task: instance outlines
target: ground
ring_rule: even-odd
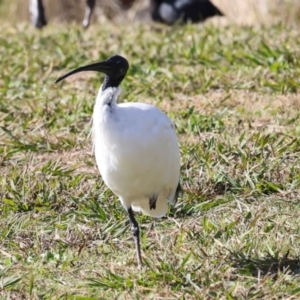
[[[298,299],[300,295],[300,238],[300,103],[299,90],[300,56],[299,52],[300,34],[299,27],[276,24],[265,26],[240,26],[233,24],[219,27],[212,24],[170,28],[153,24],[136,24],[125,26],[104,22],[85,31],[75,24],[65,25],[52,24],[43,31],[36,31],[28,24],[10,25],[6,23],[1,24],[0,131],[0,299],[259,299]],[[167,217],[157,220],[141,215],[136,215],[142,230],[142,249],[145,266],[140,272],[137,268],[135,249],[126,213],[115,196],[105,186],[96,168],[90,136],[90,122],[95,96],[103,78],[101,74],[79,74],[59,84],[54,84],[55,79],[67,71],[81,65],[105,59],[115,53],[125,56],[130,64],[130,71],[122,84],[123,92],[119,101],[137,101],[155,104],[171,117],[176,127],[181,149],[181,181],[183,192],[175,206],[170,208]]]

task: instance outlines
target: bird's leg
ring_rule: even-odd
[[[131,207],[128,209],[128,213],[131,224],[131,229],[135,242],[137,254],[137,259],[139,268],[143,267],[142,266],[142,262],[140,244],[140,236],[138,223],[135,218],[134,215],[132,208]]]
[[[83,27],[86,28],[90,25],[90,22],[91,16],[93,12],[95,5],[96,0],[86,0],[86,7],[85,14],[83,22]]]
[[[42,0],[30,0],[29,3],[29,9],[31,17],[32,22],[34,26],[41,29],[43,27],[47,25],[47,21],[46,20],[44,7],[43,2]]]

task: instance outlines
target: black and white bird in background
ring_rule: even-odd
[[[37,28],[41,28],[47,25],[47,20],[45,12],[45,1],[47,5],[47,1],[43,0],[29,0],[29,10],[32,24]],[[85,10],[84,17],[82,23],[83,27],[86,28],[90,25],[92,16],[96,6],[96,2],[100,2],[100,7],[105,6],[105,1],[89,0],[85,0]],[[117,7],[121,8],[122,10],[126,10],[130,8],[136,0],[112,0],[110,5],[114,4],[116,8]],[[77,1],[77,5],[81,4]],[[67,3],[69,3],[65,0],[63,0]]]
[[[190,22],[195,23],[204,21],[208,18],[215,16],[223,16],[223,13],[209,0],[147,0],[150,4],[146,12],[151,15],[153,21],[160,22],[170,25],[177,23],[185,23]],[[32,23],[36,28],[41,28],[47,25],[47,21],[45,13],[44,0],[29,0],[29,9]],[[90,24],[91,17],[96,5],[96,0],[85,0],[86,6],[83,21],[82,23],[84,28],[87,28]],[[133,6],[134,3],[140,1],[132,0],[114,0],[115,4],[123,10],[126,10]],[[105,5],[101,1],[97,1],[102,5]],[[145,20],[142,17],[140,21]]]
[[[185,23],[190,22],[195,23],[204,21],[209,18],[215,16],[223,16],[223,14],[213,3],[208,0],[150,0],[150,5],[151,15],[153,20],[172,25],[177,22]]]
[[[92,128],[95,156],[97,165],[105,183],[119,198],[123,206],[127,211],[131,224],[132,233],[135,240],[139,268],[142,264],[139,227],[133,211],[139,211],[149,216],[160,218],[166,214],[168,207],[168,202],[175,203],[180,189],[179,179],[180,173],[180,156],[178,143],[174,127],[169,117],[153,105],[141,103],[125,103],[117,104],[117,100],[121,91],[120,84],[124,79],[129,67],[128,61],[120,55],[114,55],[105,61],[92,64],[78,68],[62,76],[55,81],[58,82],[78,72],[89,71],[101,72],[105,74],[105,78],[97,96],[92,119],[93,124]]]
[[[41,29],[43,27],[47,25],[47,22],[45,13],[45,9],[43,0],[29,0],[29,10],[32,24],[37,28]],[[91,17],[95,8],[96,0],[86,0],[86,5],[85,12],[82,24],[84,28],[87,28],[90,24]]]

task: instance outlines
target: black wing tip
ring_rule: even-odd
[[[149,206],[150,210],[155,210],[156,208],[156,204],[158,196],[159,195],[153,194],[149,199]]]
[[[174,199],[174,203],[176,203],[180,194],[184,193],[183,192],[182,185],[181,187],[180,181],[179,181],[176,189]]]

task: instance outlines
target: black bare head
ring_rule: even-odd
[[[119,55],[114,55],[105,61],[104,61],[80,67],[58,78],[55,82],[57,83],[62,80],[70,76],[79,72],[88,71],[92,71],[101,72],[105,74],[105,79],[103,84],[102,89],[103,90],[110,87],[118,87],[122,81],[125,77],[129,67],[128,61],[123,57]]]

